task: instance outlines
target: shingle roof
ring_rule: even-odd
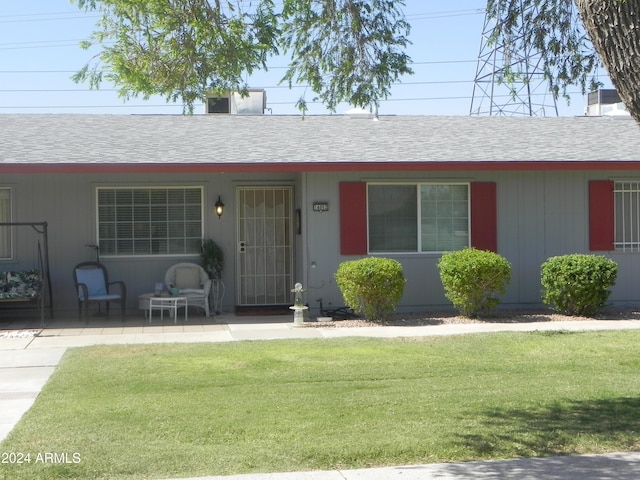
[[[342,115],[326,116],[255,116],[209,115],[180,116],[166,115],[142,116],[53,114],[49,115],[0,115],[0,166],[33,164],[38,165],[170,164],[247,165],[269,164],[275,167],[286,165],[302,169],[318,164],[340,166],[364,163],[370,166],[391,163],[484,162],[640,162],[640,127],[631,119],[596,117],[497,117],[383,116],[377,121],[350,118]]]

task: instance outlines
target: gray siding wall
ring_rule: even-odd
[[[338,190],[340,181],[493,181],[497,183],[498,206],[498,251],[513,265],[513,278],[503,301],[506,306],[540,305],[540,266],[549,256],[588,251],[588,180],[614,178],[640,178],[638,172],[613,172],[504,171],[500,172],[325,173],[285,174],[130,175],[94,174],[2,175],[0,186],[12,186],[14,221],[47,221],[49,225],[49,248],[52,280],[56,313],[75,313],[76,305],[72,282],[72,268],[77,263],[94,259],[94,251],[85,245],[95,242],[95,188],[102,185],[115,186],[193,185],[205,187],[205,236],[219,243],[226,256],[223,279],[226,286],[224,309],[231,312],[235,303],[235,187],[242,185],[294,185],[296,207],[301,210],[302,233],[294,236],[297,281],[302,282],[312,315],[317,315],[320,298],[327,307],[342,306],[343,301],[334,279],[334,273],[342,261],[354,259],[340,255]],[[404,311],[449,308],[437,271],[438,254],[394,255],[402,264],[408,281],[400,309]],[[180,261],[199,261],[199,257],[121,258],[102,257],[113,279],[123,279],[128,285],[130,310],[137,309],[137,295],[153,290],[154,282],[162,281],[166,268]],[[595,252],[605,254],[619,263],[618,284],[613,288],[612,301],[623,304],[637,303],[639,299],[640,253]],[[16,244],[16,260],[0,263],[0,269],[27,268],[37,265],[31,232],[20,231]],[[211,209],[219,194],[227,207],[222,218],[218,219]],[[313,212],[313,202],[329,202],[329,212]]]
[[[96,221],[95,190],[97,186],[204,186],[204,223],[205,237],[214,239],[223,249],[225,256],[225,267],[223,278],[226,288],[223,307],[227,311],[232,311],[235,297],[235,253],[236,249],[235,214],[235,187],[239,185],[295,185],[298,175],[290,174],[271,174],[262,176],[238,174],[234,175],[217,174],[197,175],[130,174],[124,175],[101,174],[91,175],[69,174],[42,175],[3,175],[0,179],[0,186],[10,186],[13,191],[13,222],[48,221],[50,268],[56,314],[75,314],[77,307],[72,277],[73,266],[81,262],[95,260],[95,251],[85,245],[96,243]],[[108,267],[110,279],[126,281],[128,293],[128,308],[132,313],[137,307],[137,296],[142,293],[153,291],[155,283],[163,281],[166,269],[173,264],[183,261],[201,262],[198,256],[144,257],[113,258],[102,256],[100,261]],[[9,261],[0,261],[0,270],[32,268],[37,266],[37,262],[32,233],[21,228],[17,233],[15,260]],[[219,194],[225,204],[224,214],[219,220],[212,208]],[[295,236],[294,242],[300,242],[300,236]],[[296,250],[302,250],[296,244]]]
[[[513,272],[512,279],[503,300],[504,306],[541,306],[540,266],[545,260],[552,256],[574,253],[591,253],[604,255],[617,261],[619,266],[618,281],[612,289],[611,302],[618,304],[640,304],[640,253],[588,252],[588,181],[594,180],[640,177],[639,172],[521,171],[498,172],[431,172],[403,174],[380,173],[352,174],[310,174],[305,192],[308,244],[308,255],[304,267],[305,281],[309,288],[309,305],[318,307],[317,298],[322,298],[324,306],[339,306],[344,303],[332,276],[340,262],[357,258],[341,256],[339,250],[339,225],[338,186],[340,181],[492,181],[497,183],[498,252],[512,264]],[[439,254],[403,254],[388,256],[401,262],[407,279],[405,294],[399,309],[405,311],[424,309],[450,308],[450,302],[445,298],[437,268]],[[312,212],[312,202],[330,200],[330,211],[323,213]]]

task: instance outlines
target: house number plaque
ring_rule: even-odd
[[[314,202],[313,205],[313,211],[318,212],[325,212],[329,211],[329,203],[327,202]]]

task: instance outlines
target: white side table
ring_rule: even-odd
[[[138,309],[144,311],[144,316],[146,320],[149,317],[150,305],[150,298],[157,296],[155,293],[151,292],[152,293],[143,293],[138,296]],[[164,292],[160,295],[164,297],[169,296],[169,292]],[[169,309],[168,305],[165,309]],[[160,309],[156,306],[156,310]]]
[[[188,298],[183,296],[151,296],[149,299],[149,323],[151,323],[154,309],[160,310],[161,318],[162,322],[164,310],[169,310],[174,319],[174,323],[177,324],[178,314],[178,308],[184,307],[184,321],[186,322],[188,318]]]
[[[149,308],[150,298],[155,295],[153,294],[155,293],[143,293],[145,294],[140,294],[138,297],[138,309],[144,311],[145,319],[148,318],[149,314]]]

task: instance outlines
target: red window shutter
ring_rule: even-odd
[[[604,181],[589,181],[589,247],[590,251],[610,251],[614,249],[614,182],[608,180]]]
[[[487,250],[497,252],[497,191],[495,182],[472,182],[470,187],[471,205],[471,246],[483,250]]]
[[[367,217],[366,186],[366,182],[341,182],[339,191],[340,205],[340,246],[342,255],[365,255],[367,252]]]

